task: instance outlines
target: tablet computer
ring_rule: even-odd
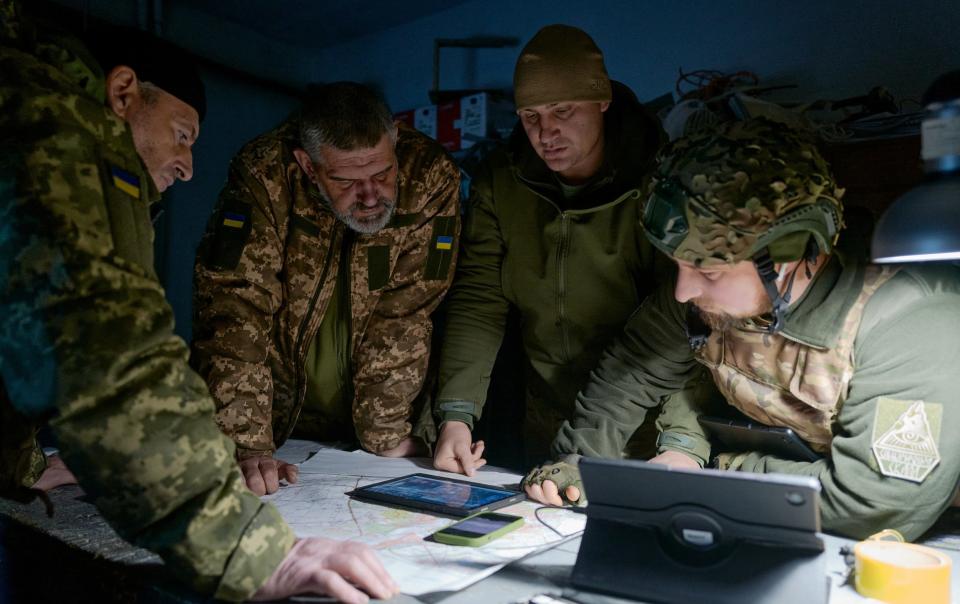
[[[637,461],[582,458],[579,467],[589,504],[586,508],[587,522],[571,581],[576,588],[649,602],[676,604],[690,602],[693,594],[710,594],[702,599],[713,604],[826,604],[828,595],[827,557],[820,537],[819,480],[809,476],[681,469]]]
[[[698,421],[722,447],[722,452],[759,451],[792,461],[816,462],[822,457],[815,452],[791,429],[782,427],[773,427],[758,423],[707,416],[701,416]]]
[[[474,483],[468,481],[418,473],[361,487],[347,493],[354,498],[421,511],[426,511],[458,517],[462,517],[481,512],[497,509],[525,499],[525,495],[521,492],[504,488]]]

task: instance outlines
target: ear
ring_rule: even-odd
[[[139,82],[135,71],[128,66],[120,65],[113,68],[106,77],[106,99],[108,105],[118,117],[126,119],[129,109],[140,96]]]
[[[297,163],[306,174],[312,183],[317,183],[317,176],[313,162],[308,153],[303,148],[295,148],[293,151]]]
[[[607,111],[610,105],[610,101],[605,101],[600,103],[600,109],[601,113]]]
[[[788,276],[798,269],[801,262],[800,260],[786,262],[774,264],[774,269],[777,275],[777,279],[776,280],[778,285],[783,283]]]

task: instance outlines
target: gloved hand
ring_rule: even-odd
[[[539,502],[554,505],[563,505],[564,501],[579,506],[584,506],[587,502],[583,489],[581,478],[578,466],[580,455],[568,455],[558,461],[542,465],[529,472],[521,483],[528,497]]]
[[[744,453],[721,453],[716,455],[713,460],[712,465],[715,469],[722,470],[727,470],[734,471],[739,470],[745,459],[750,453],[742,452]]]

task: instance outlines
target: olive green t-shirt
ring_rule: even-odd
[[[351,411],[353,395],[350,359],[351,315],[349,293],[349,253],[342,253],[334,291],[316,335],[308,351],[305,366],[307,389],[304,403],[293,436],[328,442],[351,442],[356,440]]]

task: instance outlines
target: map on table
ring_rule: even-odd
[[[459,590],[495,572],[506,564],[565,540],[534,516],[539,504],[523,502],[497,510],[503,513],[524,516],[524,526],[482,547],[459,547],[424,541],[426,537],[456,520],[349,499],[345,493],[361,486],[412,473],[428,473],[463,478],[452,474],[425,469],[423,460],[381,458],[368,453],[324,449],[301,465],[298,484],[283,486],[277,493],[263,498],[275,505],[299,537],[322,537],[363,542],[377,550],[382,562],[405,594],[416,596],[431,592]],[[585,516],[566,510],[551,508],[540,511],[540,517],[559,533],[567,537],[579,534],[585,526]],[[471,480],[488,484],[517,484],[521,476],[504,471],[483,468]]]

